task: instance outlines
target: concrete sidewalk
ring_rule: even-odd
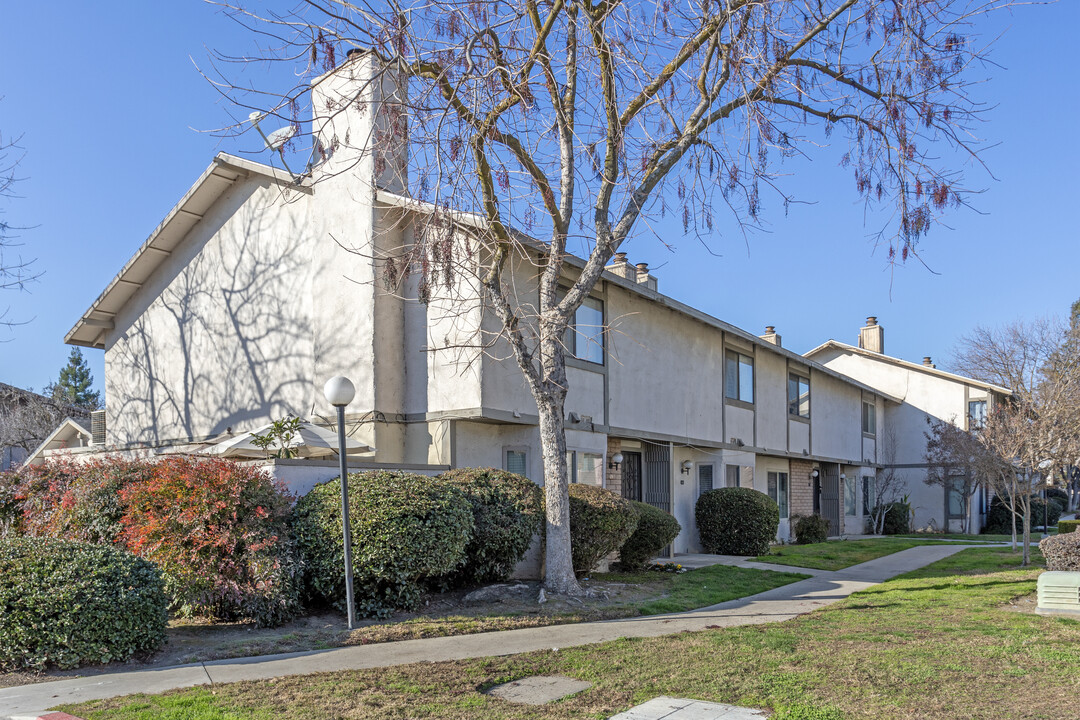
[[[628,637],[653,637],[714,627],[727,627],[784,621],[843,599],[853,593],[947,557],[970,546],[946,544],[938,546],[919,546],[835,572],[816,571],[813,577],[752,596],[685,613],[427,639],[348,647],[329,650],[235,659],[141,671],[99,675],[0,689],[0,717],[53,707],[57,705],[138,693],[159,693],[170,689],[312,673],[381,667],[421,662],[435,662],[504,655],[598,643]],[[784,567],[787,572],[806,572],[804,568]]]

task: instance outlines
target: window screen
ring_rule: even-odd
[[[507,450],[506,455],[505,466],[507,471],[527,477],[527,459],[526,452],[522,451]]]
[[[711,464],[698,465],[698,475],[699,495],[712,490],[714,487],[713,476],[715,467]]]

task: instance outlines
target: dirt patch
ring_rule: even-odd
[[[22,672],[0,673],[0,688],[61,679],[251,656],[318,650],[346,646],[610,619],[637,615],[643,602],[663,596],[670,576],[658,573],[643,573],[636,576],[614,576],[580,581],[587,594],[583,597],[547,596],[544,603],[539,602],[540,582],[510,582],[502,592],[487,593],[488,598],[468,598],[470,590],[429,595],[418,613],[397,613],[385,620],[363,620],[350,634],[344,615],[333,611],[307,614],[278,628],[258,628],[252,623],[218,623],[187,619],[170,621],[166,644],[159,652],[124,663],[89,666],[70,671]]]
[[[1019,596],[1012,599],[1006,604],[1000,608],[1007,611],[1031,614],[1035,614],[1037,607],[1037,593],[1031,593],[1031,594]]]

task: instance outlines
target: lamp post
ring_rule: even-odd
[[[349,509],[347,475],[347,464],[345,448],[345,431],[344,427],[345,407],[354,399],[355,389],[351,381],[343,376],[336,376],[327,381],[324,387],[324,395],[327,401],[337,409],[338,448],[340,476],[344,546],[344,555],[348,628],[353,630],[355,621],[353,586],[353,573],[351,551],[351,527],[349,517]]]

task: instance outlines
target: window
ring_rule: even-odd
[[[969,401],[968,408],[969,424],[971,428],[980,428],[984,426],[987,418],[987,400],[979,400],[977,401]]]
[[[867,434],[876,435],[876,407],[874,403],[868,402],[863,402],[862,409],[862,431]]]
[[[571,325],[567,330],[565,345],[568,353],[573,357],[590,362],[600,364],[604,364],[604,326],[603,301],[592,297],[586,297],[583,303],[578,307]]]
[[[754,362],[752,357],[728,349],[726,353],[725,380],[725,397],[753,404],[753,384]]]
[[[740,487],[740,467],[736,465],[726,465],[726,487]]]
[[[795,374],[790,374],[788,381],[788,391],[789,413],[791,415],[803,418],[809,418],[810,414],[810,382],[808,378]]]
[[[505,450],[505,467],[506,471],[528,477],[527,468],[527,456],[525,451],[513,450]]]
[[[949,479],[947,487],[947,510],[949,519],[961,519],[965,517],[965,483],[966,479],[963,477],[954,477]]]
[[[569,483],[577,483],[588,484],[603,487],[603,481],[604,455],[582,451],[567,451],[566,457],[569,479]]]
[[[698,496],[704,493],[710,491],[714,488],[713,475],[714,477],[714,466],[711,464],[700,464],[698,467]]]
[[[768,472],[767,477],[768,495],[778,505],[780,518],[788,518],[788,473],[780,472]]]
[[[857,516],[857,501],[856,494],[857,492],[856,479],[854,475],[846,476],[844,489],[845,513],[846,516]]]
[[[876,480],[874,476],[863,475],[862,478],[863,502],[863,515],[869,516],[876,505]]]

